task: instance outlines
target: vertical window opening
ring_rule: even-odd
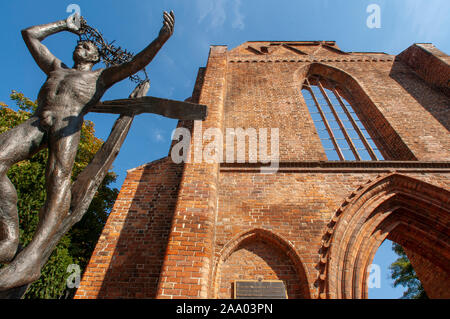
[[[368,132],[366,128],[358,117],[353,107],[339,92],[339,90],[335,84],[318,76],[313,76],[305,81],[302,89],[302,93],[322,144],[329,161],[368,161],[385,160],[373,138]]]

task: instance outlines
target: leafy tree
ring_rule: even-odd
[[[66,289],[66,281],[68,276],[67,267],[71,264],[78,264],[81,269],[85,268],[94,249],[107,218],[107,214],[111,210],[118,193],[118,189],[113,189],[108,186],[115,181],[116,176],[113,172],[109,172],[99,188],[88,210],[80,222],[73,226],[69,232],[59,242],[43,269],[41,278],[30,286],[26,293],[24,298],[33,298],[50,299],[73,296],[75,289]],[[20,242],[24,247],[30,242],[38,223],[38,214],[46,199],[45,182],[45,168],[49,150],[44,149],[29,159],[15,164],[8,172],[8,176],[16,188],[18,196],[18,208],[20,224]],[[37,104],[19,92],[13,91],[10,97],[15,103],[18,110],[14,111],[5,104],[0,102],[0,134],[27,120],[37,108]],[[73,170],[72,180],[85,168],[104,142],[95,136],[94,124],[89,121],[85,121],[82,128],[80,142]]]
[[[394,288],[400,285],[407,288],[403,295],[400,299],[428,299],[424,289],[413,268],[402,246],[396,243],[393,243],[393,250],[399,257],[396,261],[391,264],[389,268],[391,272],[391,278],[394,279]]]

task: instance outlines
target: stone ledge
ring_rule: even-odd
[[[277,172],[361,172],[365,173],[372,172],[425,172],[434,173],[438,172],[445,173],[450,173],[450,162],[436,162],[414,161],[305,161],[303,162],[286,162],[280,163]],[[261,168],[270,166],[257,163],[222,163],[220,167],[220,172],[260,172]]]
[[[393,56],[384,56],[380,57],[370,56],[363,56],[327,57],[308,57],[300,58],[297,56],[281,56],[249,57],[245,57],[229,57],[228,60],[229,63],[249,63],[253,62],[274,63],[288,62],[293,63],[310,62],[308,63],[321,62],[393,62],[396,58]]]

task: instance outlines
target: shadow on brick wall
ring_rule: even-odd
[[[175,164],[167,157],[149,164],[141,168],[137,168],[136,171],[142,171],[141,175],[134,180],[128,175],[121,192],[129,192],[131,199],[131,204],[122,222],[122,217],[115,216],[116,220],[107,221],[111,223],[123,224],[109,267],[106,272],[98,298],[156,298],[159,277],[165,254],[178,195],[183,166]],[[107,238],[109,234],[105,232],[101,235]],[[132,172],[138,176],[139,172]]]
[[[450,132],[450,99],[444,93],[428,84],[406,65],[399,61],[395,61],[390,73],[390,77],[398,83],[420,104],[437,120]]]

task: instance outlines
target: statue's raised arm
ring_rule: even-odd
[[[164,44],[171,36],[174,30],[175,19],[173,11],[169,13],[165,12],[163,14],[164,20],[163,25],[157,38],[142,51],[135,56],[131,61],[105,69],[101,75],[102,81],[107,89],[116,83],[138,72],[146,67],[153,59]]]
[[[77,34],[78,32],[78,28],[75,22],[77,15],[72,15],[66,20],[62,20],[52,23],[34,26],[22,30],[22,36],[31,54],[38,65],[47,75],[56,68],[59,68],[63,66],[62,62],[51,53],[50,51],[42,42],[45,38],[53,34],[63,31],[68,31]]]

